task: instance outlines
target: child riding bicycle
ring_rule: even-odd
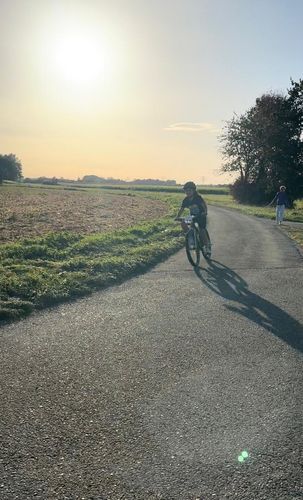
[[[200,236],[203,247],[203,251],[206,255],[210,256],[211,252],[210,244],[205,231],[206,230],[207,214],[207,207],[206,203],[200,194],[198,194],[196,186],[194,182],[190,181],[185,183],[183,190],[187,196],[183,200],[180,208],[176,217],[176,221],[187,207],[190,211],[190,214],[195,217],[196,222],[198,223]],[[184,232],[188,232],[188,227],[186,223],[182,221],[181,226]]]

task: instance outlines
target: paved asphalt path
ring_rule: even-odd
[[[302,258],[294,245],[272,221],[248,217],[235,212],[212,207],[209,228],[213,241],[213,262],[208,266],[204,260],[197,274],[189,265],[183,250],[144,275],[79,301],[33,315],[24,321],[4,326],[0,331],[1,405],[0,496],[2,500],[22,499],[177,499],[248,499],[289,500],[303,498],[302,469],[302,371],[303,330],[302,291],[303,275]],[[239,463],[238,458],[244,450],[249,456]]]

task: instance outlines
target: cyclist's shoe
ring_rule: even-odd
[[[203,246],[202,250],[203,252],[203,256],[204,254],[205,258],[210,258],[211,256],[211,245],[206,245],[204,246]]]

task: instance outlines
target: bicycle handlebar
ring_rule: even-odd
[[[173,220],[177,221],[181,221],[180,222],[184,221],[188,221],[190,222],[194,220],[196,218],[200,216],[190,215],[186,216],[188,217],[177,217]],[[206,213],[202,213],[201,215],[206,215]]]

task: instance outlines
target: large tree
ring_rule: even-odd
[[[227,123],[221,138],[223,156],[225,161],[222,170],[226,172],[239,172],[239,177],[234,186],[234,191],[240,201],[246,201],[263,202],[273,196],[280,184],[285,184],[291,201],[303,195],[302,178],[302,155],[303,91],[302,81],[296,83],[292,81],[292,86],[287,95],[275,94],[265,94],[258,98],[254,107],[240,117],[236,116]]]
[[[14,181],[19,180],[22,176],[22,165],[20,160],[13,154],[6,155],[0,155],[0,184],[2,184],[4,180],[9,180]]]
[[[301,79],[297,82],[291,81],[291,86],[288,90],[288,98],[292,111],[293,115],[293,119],[296,123],[296,128],[297,132],[295,138],[294,136],[294,141],[296,141],[296,152],[297,156],[296,165],[296,175],[295,177],[298,183],[299,196],[303,198],[303,79]]]
[[[222,168],[223,172],[238,172],[240,175],[240,180],[245,183],[251,181],[253,171],[257,161],[256,152],[254,145],[255,140],[254,135],[252,113],[252,109],[240,116],[235,115],[231,120],[226,122],[226,125],[222,134],[220,140],[223,145],[222,150],[224,160],[224,164]]]

